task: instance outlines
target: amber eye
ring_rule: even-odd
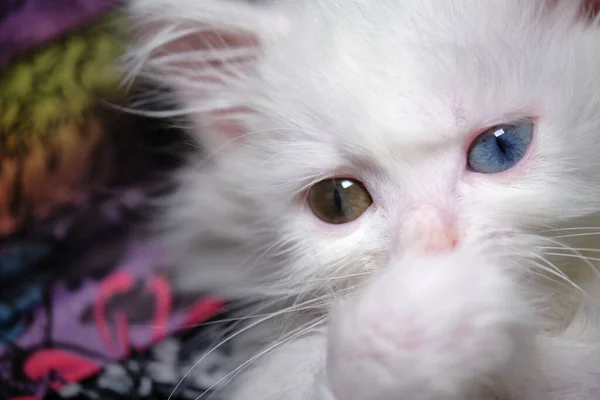
[[[361,182],[355,180],[343,178],[334,178],[321,181],[317,183],[309,190],[308,197],[308,203],[314,213],[317,217],[325,222],[332,224],[343,224],[354,220],[361,216],[371,205],[373,201],[369,193]]]

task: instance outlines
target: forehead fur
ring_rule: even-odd
[[[572,117],[580,114],[596,96],[599,59],[598,29],[580,16],[581,2],[568,0],[466,0],[458,2],[450,0],[423,1],[415,0],[306,0],[300,1],[274,0],[263,3],[266,11],[276,10],[280,18],[258,9],[253,15],[236,1],[200,2],[184,0],[161,7],[164,0],[133,1],[134,14],[167,28],[147,46],[137,48],[137,59],[145,57],[144,48],[152,49],[181,29],[218,29],[237,30],[258,35],[262,50],[255,66],[259,74],[240,74],[245,83],[207,89],[210,85],[190,81],[198,73],[192,62],[187,72],[180,68],[162,74],[162,79],[180,89],[189,109],[205,109],[228,103],[242,103],[272,116],[287,115],[285,125],[292,119],[317,124],[316,130],[344,132],[344,141],[352,140],[351,130],[361,140],[375,132],[388,133],[402,147],[417,139],[437,143],[503,119],[549,113],[561,108],[563,115]],[[189,54],[179,54],[180,59],[198,57],[191,48]],[[224,4],[218,13],[212,9],[211,3]],[[162,68],[170,62],[163,59],[158,64]],[[206,49],[200,57],[212,57]],[[237,12],[229,18],[228,7]],[[566,104],[578,112],[564,110]]]
[[[265,87],[271,97],[302,107],[316,116],[325,115],[342,129],[351,126],[357,131],[382,132],[403,130],[402,140],[434,131],[443,137],[481,125],[495,123],[501,117],[544,112],[556,106],[552,101],[574,102],[573,92],[583,97],[596,95],[579,77],[576,69],[587,68],[581,54],[588,54],[592,63],[600,57],[584,25],[565,15],[565,8],[574,15],[576,7],[549,8],[546,1],[527,0],[479,1],[350,1],[304,2],[295,16],[292,31],[282,41],[274,43],[262,65]]]

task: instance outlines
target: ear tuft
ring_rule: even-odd
[[[176,66],[182,74],[192,69],[225,64],[231,61],[254,56],[261,45],[285,29],[285,19],[266,7],[248,4],[239,0],[179,0],[174,2],[167,0],[133,0],[129,3],[128,12],[133,22],[137,45],[129,53],[129,61],[134,64],[134,70],[138,71],[143,68],[159,70],[171,69]]]
[[[600,0],[542,0],[544,5],[548,6],[550,9],[561,8],[562,16],[567,18],[574,17],[577,19],[583,19],[587,21],[595,21],[600,13]]]
[[[134,25],[136,44],[130,49],[125,60],[130,79],[140,77],[165,85],[176,93],[180,105],[179,114],[193,114],[196,121],[201,115],[202,123],[229,135],[238,134],[243,130],[233,121],[241,119],[248,110],[243,103],[243,87],[252,77],[254,64],[270,41],[280,38],[288,29],[288,19],[272,6],[249,4],[241,0],[131,0],[128,6],[128,12]]]
[[[585,17],[589,19],[593,19],[595,20],[600,12],[600,0],[583,0],[582,8],[582,12]]]

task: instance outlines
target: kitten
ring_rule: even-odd
[[[164,244],[179,267],[175,281],[181,290],[211,290],[231,300],[257,301],[266,311],[242,328],[237,338],[254,346],[224,389],[231,400],[493,400],[588,400],[600,398],[600,284],[597,261],[600,210],[600,28],[595,18],[596,3],[571,0],[286,0],[250,4],[228,0],[133,0],[128,7],[140,39],[130,53],[130,71],[173,88],[181,108],[172,112],[192,117],[191,133],[207,153],[188,164],[161,220]]]

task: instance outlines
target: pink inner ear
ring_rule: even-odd
[[[188,34],[163,43],[158,43],[152,54],[152,58],[160,58],[164,56],[175,56],[177,61],[169,62],[170,66],[178,69],[181,73],[199,76],[205,76],[200,73],[203,69],[210,70],[218,70],[220,74],[228,72],[234,64],[237,70],[255,57],[257,52],[253,51],[241,52],[236,56],[231,55],[231,50],[257,50],[260,42],[256,36],[248,32],[237,32],[233,30],[222,30],[210,27],[204,29],[200,26],[180,26],[177,30],[183,33],[189,30]],[[164,27],[154,25],[150,27],[146,27],[145,32],[150,32],[150,36],[154,33],[162,31]],[[206,78],[212,81],[216,74],[212,76],[208,74]],[[145,36],[143,31],[141,36]],[[190,56],[186,57],[187,52]]]
[[[546,0],[545,5],[550,8],[553,8],[557,6],[561,3],[567,2],[575,4],[580,4],[580,15],[587,20],[591,20],[597,17],[600,12],[600,0]]]
[[[582,6],[582,11],[583,13],[586,18],[593,18],[597,17],[599,12],[600,12],[600,0],[584,0]]]
[[[240,106],[238,107],[224,109],[210,113],[211,128],[220,134],[232,139],[241,136],[245,133],[245,128],[239,121],[240,114],[248,114],[252,113],[252,110],[246,107]]]
[[[210,30],[204,31],[198,31],[177,39],[168,43],[159,50],[159,54],[170,54],[200,51],[202,50],[215,51],[230,49],[251,48],[258,48],[258,39],[252,34],[241,32],[217,31]],[[218,63],[210,65],[218,66]]]
[[[166,67],[183,80],[187,79],[203,85],[228,87],[230,77],[234,79],[238,75],[250,73],[250,66],[259,53],[259,41],[257,36],[249,32],[221,29],[210,27],[203,28],[196,25],[191,27],[182,26],[178,28],[182,32],[189,31],[190,33],[183,36],[157,46],[153,51],[152,58],[169,60]],[[237,106],[210,112],[205,116],[205,121],[209,130],[225,137],[234,138],[243,135],[245,130],[240,121],[241,115],[252,113],[248,108]],[[188,96],[198,98],[210,96],[210,92],[195,91]],[[147,27],[148,31],[161,32],[162,26]]]

